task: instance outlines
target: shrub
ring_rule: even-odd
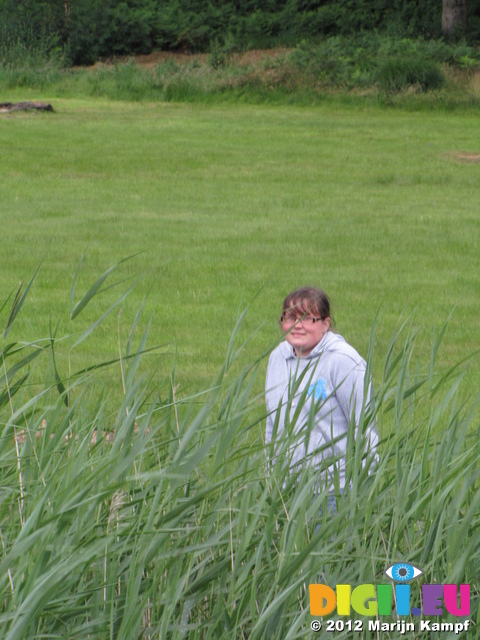
[[[0,66],[7,68],[37,68],[47,65],[51,60],[62,65],[64,61],[63,54],[64,19],[63,3],[37,3],[30,0],[20,3],[9,0],[5,3],[0,2]]]
[[[377,75],[377,80],[382,90],[392,92],[399,91],[413,85],[420,87],[424,91],[441,88],[445,82],[445,77],[439,66],[435,63],[428,60],[417,58],[392,57],[380,63]]]
[[[238,52],[239,48],[232,34],[228,33],[223,39],[216,38],[210,43],[209,65],[214,69],[228,65],[231,61],[234,54]]]
[[[324,84],[338,85],[346,83],[349,80],[351,68],[353,61],[343,46],[343,39],[339,38],[330,38],[316,45],[310,45],[304,41],[289,55],[289,61],[297,68],[319,80]]]
[[[445,77],[438,63],[448,62],[464,68],[476,53],[467,45],[448,45],[442,41],[428,41],[421,39],[416,40],[387,36],[374,33],[360,33],[353,37],[334,36],[315,44],[301,42],[289,56],[289,61],[302,71],[322,80],[324,84],[334,86],[370,86],[376,83],[385,91],[397,91],[414,84],[425,91],[443,86],[445,82]]]

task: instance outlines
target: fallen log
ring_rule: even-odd
[[[45,111],[54,112],[52,105],[47,103],[41,102],[22,102],[14,103],[7,102],[3,103],[0,103],[0,113],[5,113],[19,111],[30,111],[28,110]]]

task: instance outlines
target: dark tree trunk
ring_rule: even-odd
[[[466,33],[467,27],[467,0],[443,0],[442,25],[442,30],[445,35],[453,35]]]

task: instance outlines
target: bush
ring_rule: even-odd
[[[69,26],[67,50],[73,64],[92,64],[101,57],[111,57],[122,55],[149,53],[154,45],[155,11],[155,5],[152,1],[130,0],[124,1],[110,0],[106,2],[97,0],[79,0],[72,4]]]
[[[390,92],[399,91],[413,85],[420,87],[424,91],[441,88],[445,82],[445,77],[439,65],[426,59],[393,57],[388,59],[381,63],[378,69],[377,80],[381,89]]]
[[[314,44],[304,41],[297,46],[288,57],[288,61],[303,73],[309,74],[326,86],[371,86],[377,83],[383,90],[397,91],[411,85],[417,85],[424,91],[441,87],[446,81],[439,64],[446,63],[462,68],[475,68],[480,53],[464,42],[453,45],[447,44],[441,40],[437,41],[416,40],[387,36],[376,33],[362,33],[352,37],[334,36]]]
[[[7,68],[34,68],[41,67],[53,60],[62,64],[63,60],[64,15],[63,2],[48,3],[29,0],[21,3],[10,1],[0,3],[0,66]]]
[[[227,66],[231,61],[235,53],[239,53],[241,50],[232,34],[228,33],[224,38],[216,38],[211,42],[210,47],[209,64],[214,69]]]
[[[341,38],[331,38],[315,46],[311,46],[304,42],[299,45],[292,53],[289,58],[290,62],[299,69],[310,74],[324,83],[336,85],[344,83],[348,79],[349,73],[348,68],[353,61],[343,47]]]

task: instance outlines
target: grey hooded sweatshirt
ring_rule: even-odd
[[[308,455],[309,463],[319,467],[325,458],[335,456],[340,479],[340,488],[345,486],[345,459],[349,426],[357,432],[364,401],[366,363],[352,346],[339,335],[328,330],[318,345],[305,357],[297,357],[291,345],[285,341],[279,344],[270,355],[266,379],[266,403],[267,407],[266,444],[270,443],[276,428],[276,442],[282,440],[281,436],[286,428],[298,435],[289,453],[291,457],[290,464],[293,469],[300,467]],[[367,447],[373,453],[379,440],[373,425],[369,425],[365,431]],[[333,468],[328,466],[328,484],[332,489]]]

